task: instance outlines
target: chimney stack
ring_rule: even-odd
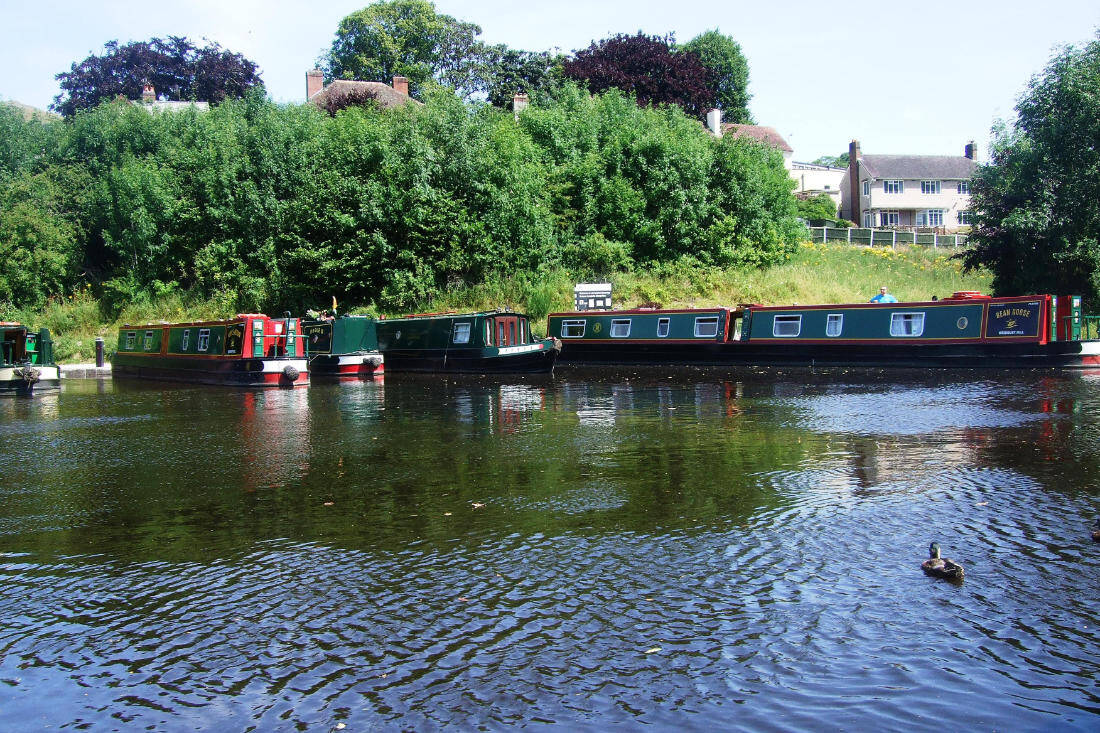
[[[307,102],[323,89],[323,72],[317,68],[306,72],[306,79],[307,85],[306,98]]]
[[[529,96],[525,93],[515,93],[513,101],[513,107],[514,115],[517,121],[521,112],[529,106]]]
[[[849,147],[849,183],[851,206],[850,217],[856,226],[861,226],[861,183],[859,179],[859,162],[861,158],[861,150],[858,140],[851,140]]]
[[[155,87],[150,83],[146,81],[143,85],[142,98],[142,102],[149,103],[156,101]]]
[[[711,110],[707,114],[707,125],[711,132],[718,138],[722,137],[722,110],[716,108]]]
[[[392,82],[393,89],[398,92],[407,96],[409,95],[409,79],[403,76],[394,76]]]
[[[965,157],[972,160],[976,160],[977,151],[975,142],[972,140],[965,145],[964,149],[964,153]]]

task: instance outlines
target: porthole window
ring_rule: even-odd
[[[960,330],[965,330],[968,325],[968,317],[960,317],[957,321],[957,328]]]

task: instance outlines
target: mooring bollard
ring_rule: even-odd
[[[102,368],[104,365],[104,338],[97,336],[95,339],[95,359],[97,368]]]

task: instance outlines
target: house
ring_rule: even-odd
[[[800,197],[807,198],[822,194],[826,194],[832,199],[837,211],[841,209],[843,182],[847,169],[809,163],[793,161],[790,170],[790,175],[796,181],[795,195]]]
[[[849,149],[849,167],[842,184],[842,216],[864,227],[930,228],[951,232],[970,226],[970,179],[977,168],[976,147],[973,140],[966,145],[962,156],[894,155],[862,155],[858,141],[852,140]]]
[[[134,103],[149,112],[158,111],[177,111],[192,108],[202,111],[207,111],[210,107],[209,102],[201,101],[159,99],[154,87],[151,83],[147,82],[143,85],[142,97],[140,101]]]
[[[381,82],[337,79],[325,87],[323,83],[323,74],[321,70],[314,69],[306,73],[306,100],[326,109],[328,101],[343,97],[352,97],[372,99],[383,109],[390,109],[412,103],[418,105],[422,104],[409,95],[409,79],[402,76],[393,77],[392,86]]]
[[[782,153],[785,168],[790,171],[792,167],[793,150],[783,137],[772,127],[757,125],[730,123],[721,123],[722,112],[718,109],[712,109],[707,115],[707,126],[711,133],[718,137],[729,135],[735,138],[750,139],[777,149]]]

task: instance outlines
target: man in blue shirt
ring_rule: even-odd
[[[882,286],[878,294],[871,298],[869,302],[878,303],[898,303],[897,299],[891,294],[887,293],[887,286]]]

